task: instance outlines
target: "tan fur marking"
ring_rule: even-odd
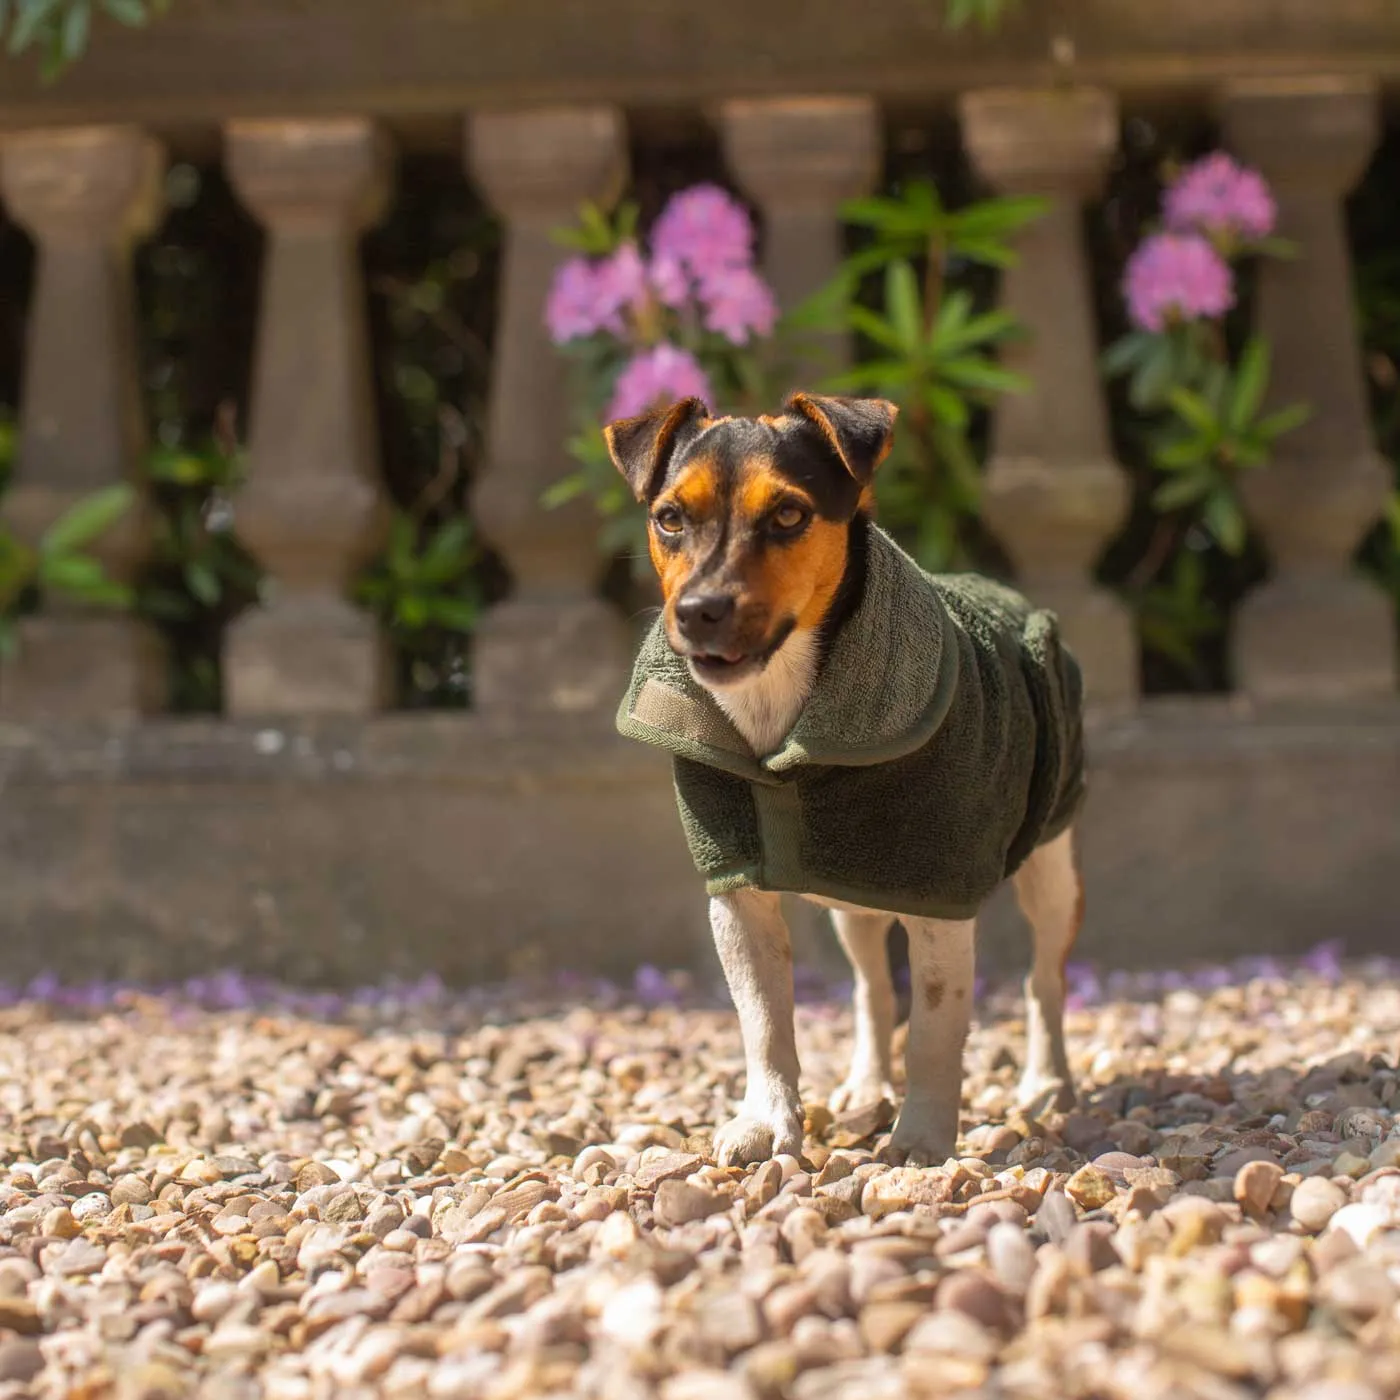
[[[748,573],[748,593],[765,603],[774,618],[795,618],[797,627],[803,630],[819,626],[831,604],[845,570],[848,533],[845,526],[815,517],[801,536],[787,544],[768,549]],[[748,463],[737,497],[737,509],[746,520],[758,520],[783,499],[801,501],[811,510],[813,502],[760,458]]]

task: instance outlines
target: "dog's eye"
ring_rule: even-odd
[[[684,520],[681,511],[673,506],[666,506],[657,511],[653,518],[655,525],[664,535],[675,535],[681,533],[684,527]]]
[[[794,533],[804,525],[808,518],[808,511],[793,501],[779,507],[771,517],[772,526],[780,533],[787,534]]]

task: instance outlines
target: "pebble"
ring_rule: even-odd
[[[1347,1194],[1331,1181],[1320,1177],[1309,1177],[1295,1186],[1290,1199],[1289,1208],[1293,1218],[1301,1228],[1310,1233],[1319,1233],[1347,1202]]]

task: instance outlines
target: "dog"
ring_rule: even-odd
[[[891,1058],[896,1003],[886,948],[896,918],[907,930],[912,981],[903,1100],[884,1156],[912,1166],[940,1164],[955,1152],[974,975],[974,919],[984,898],[1008,876],[1033,932],[1033,960],[1026,980],[1028,1048],[1017,1099],[1032,1114],[1070,1107],[1075,1099],[1063,1030],[1065,966],[1084,914],[1073,827],[1083,793],[1081,676],[1052,616],[977,575],[926,575],[873,522],[873,476],[892,445],[897,408],[888,401],[792,394],[776,417],[713,417],[697,398],[606,426],[610,457],[648,513],[649,550],[664,601],[617,717],[621,732],[672,753],[682,820],[698,868],[706,875],[714,940],[741,1024],[747,1080],[741,1111],[715,1133],[715,1161],[740,1166],[802,1151],[804,1121],[795,1035],[791,945],[780,896],[793,893],[827,908],[854,973],[854,1046],[848,1075],[829,1101],[836,1112],[895,1098]]]

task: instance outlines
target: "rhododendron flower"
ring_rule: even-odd
[[[754,238],[753,225],[743,205],[715,184],[701,184],[680,192],[670,200],[655,224],[651,240],[654,253],[659,257],[671,258],[685,265],[699,279],[723,268],[750,262]]]
[[[1231,270],[1207,239],[1198,234],[1159,233],[1146,239],[1135,251],[1127,264],[1123,288],[1132,322],[1140,328],[1159,333],[1170,320],[1218,317],[1235,303]]]
[[[1267,184],[1258,172],[1240,165],[1224,152],[1216,152],[1195,162],[1183,170],[1167,191],[1163,202],[1166,227],[1173,232],[1199,231],[1247,240],[1263,239],[1273,233],[1276,217],[1276,206]]]
[[[595,265],[588,259],[580,256],[569,259],[556,270],[546,302],[545,320],[551,339],[558,345],[593,334],[606,326],[609,313],[600,295],[599,279]]]
[[[622,244],[609,256],[595,266],[594,273],[599,309],[602,314],[602,328],[621,332],[620,314],[623,310],[640,308],[648,298],[650,285],[647,268],[635,243],[630,241]]]
[[[691,293],[691,281],[681,261],[672,255],[656,254],[652,259],[648,272],[650,284],[659,301],[667,307],[678,308],[684,305]]]
[[[750,268],[737,266],[720,270],[705,277],[700,284],[700,298],[704,306],[704,324],[706,329],[721,334],[734,345],[744,345],[755,334],[766,336],[772,332],[777,318],[777,308],[772,293],[761,277]]]
[[[712,402],[711,386],[703,369],[693,355],[671,344],[663,342],[634,356],[619,374],[606,416],[609,421],[636,416],[663,404],[690,397],[697,397],[708,403]]]

